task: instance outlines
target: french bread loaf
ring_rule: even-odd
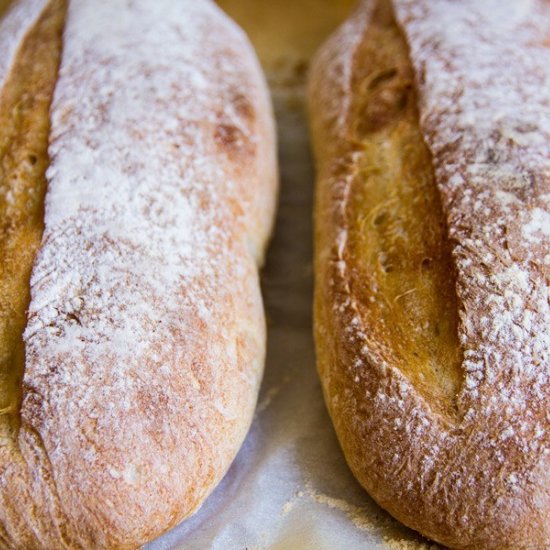
[[[258,274],[273,217],[276,189],[274,131],[266,84],[247,38],[210,0],[113,0],[18,0],[0,21],[0,545],[5,548],[135,548],[157,536],[196,510],[226,472],[250,425],[265,360],[265,329]]]
[[[544,1],[503,3],[496,0],[365,0],[315,57],[310,80],[312,135],[318,169],[316,208],[315,299],[315,331],[317,362],[327,405],[347,461],[356,477],[380,505],[405,524],[452,548],[541,549],[550,548],[549,371],[550,367],[549,298],[550,252],[550,3]]]

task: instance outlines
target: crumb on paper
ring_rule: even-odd
[[[293,510],[299,500],[305,497],[310,500],[341,512],[348,517],[356,528],[362,531],[368,531],[372,532],[376,527],[368,515],[367,510],[363,507],[352,504],[344,499],[332,497],[323,493],[319,493],[306,484],[305,491],[298,491],[293,499],[286,502],[282,508],[282,515],[285,516]]]
[[[297,500],[293,499],[286,502],[283,506],[283,517],[285,516],[295,507],[296,501]]]
[[[427,542],[422,542],[414,541],[403,539],[394,539],[390,537],[384,537],[384,542],[387,547],[391,550],[436,550],[440,548],[440,547],[433,543]]]
[[[304,494],[304,492],[300,490],[296,492],[294,497],[290,500],[285,503],[282,508],[282,516],[284,517],[290,513],[294,508],[296,504],[299,499],[303,498]]]
[[[327,495],[310,490],[308,493],[308,497],[317,502],[325,505],[332,509],[336,509],[344,513],[352,522],[355,527],[363,531],[372,531],[376,528],[366,512],[365,508],[350,503],[344,499],[332,497]]]

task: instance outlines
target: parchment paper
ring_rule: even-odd
[[[275,549],[320,550],[349,549],[433,549],[438,548],[404,527],[378,507],[354,479],[347,466],[326,411],[316,370],[312,334],[312,203],[314,177],[309,145],[305,102],[305,85],[308,62],[312,53],[349,11],[351,0],[225,0],[220,3],[247,31],[256,47],[267,74],[272,93],[278,126],[281,181],[280,203],[275,231],[262,277],[268,324],[268,353],[265,374],[254,422],[241,450],[223,481],[196,514],[146,548],[150,550],[187,549]]]

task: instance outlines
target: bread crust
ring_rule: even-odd
[[[318,366],[327,406],[349,465],[360,482],[379,503],[402,522],[429,537],[453,548],[547,548],[550,544],[550,465],[548,447],[549,353],[548,257],[549,141],[549,100],[541,90],[549,90],[548,39],[550,12],[547,2],[526,3],[509,10],[497,2],[407,1],[365,1],[319,52],[312,69],[310,84],[312,132],[318,168],[316,207],[315,298],[315,332]],[[391,148],[415,123],[431,155],[423,168],[434,173],[452,253],[448,277],[455,281],[462,377],[454,411],[449,398],[424,391],[408,369],[391,359],[399,326],[385,336],[366,296],[372,296],[374,304],[387,298],[356,275],[373,269],[351,243],[362,207],[355,197],[366,181],[362,165],[378,166],[379,158],[367,158],[364,147],[375,142]],[[389,43],[370,43],[380,28],[394,28],[402,55],[409,56],[414,75],[413,110],[402,109],[410,115],[384,114],[384,127],[391,126],[389,134],[374,128],[358,136],[358,123],[376,120],[381,104],[365,105],[365,83],[370,75],[366,45],[393,59]],[[405,78],[400,67],[396,78]]]
[[[66,14],[61,62],[52,106],[44,233],[31,278],[31,299],[24,336],[25,364],[18,429],[0,444],[0,545],[9,548],[134,548],[156,537],[195,511],[224,475],[246,435],[255,405],[265,356],[265,327],[258,273],[273,220],[277,182],[274,129],[267,88],[252,49],[243,33],[210,0],[107,2],[71,0]],[[9,73],[17,63],[17,50],[48,6],[48,1],[22,0],[5,16],[8,29],[17,13],[25,15],[11,38]]]

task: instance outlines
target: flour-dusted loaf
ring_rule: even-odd
[[[317,161],[315,330],[319,369],[327,404],[347,460],[356,477],[377,501],[403,523],[453,548],[550,549],[549,371],[550,367],[549,296],[550,236],[550,2],[543,0],[504,2],[497,0],[365,0],[316,56],[310,82],[312,133]]]
[[[134,548],[152,539],[196,510],[226,472],[250,425],[263,368],[266,332],[257,271],[272,224],[276,190],[274,130],[267,90],[258,63],[244,34],[209,0],[19,0],[0,23],[0,546],[7,548]]]

